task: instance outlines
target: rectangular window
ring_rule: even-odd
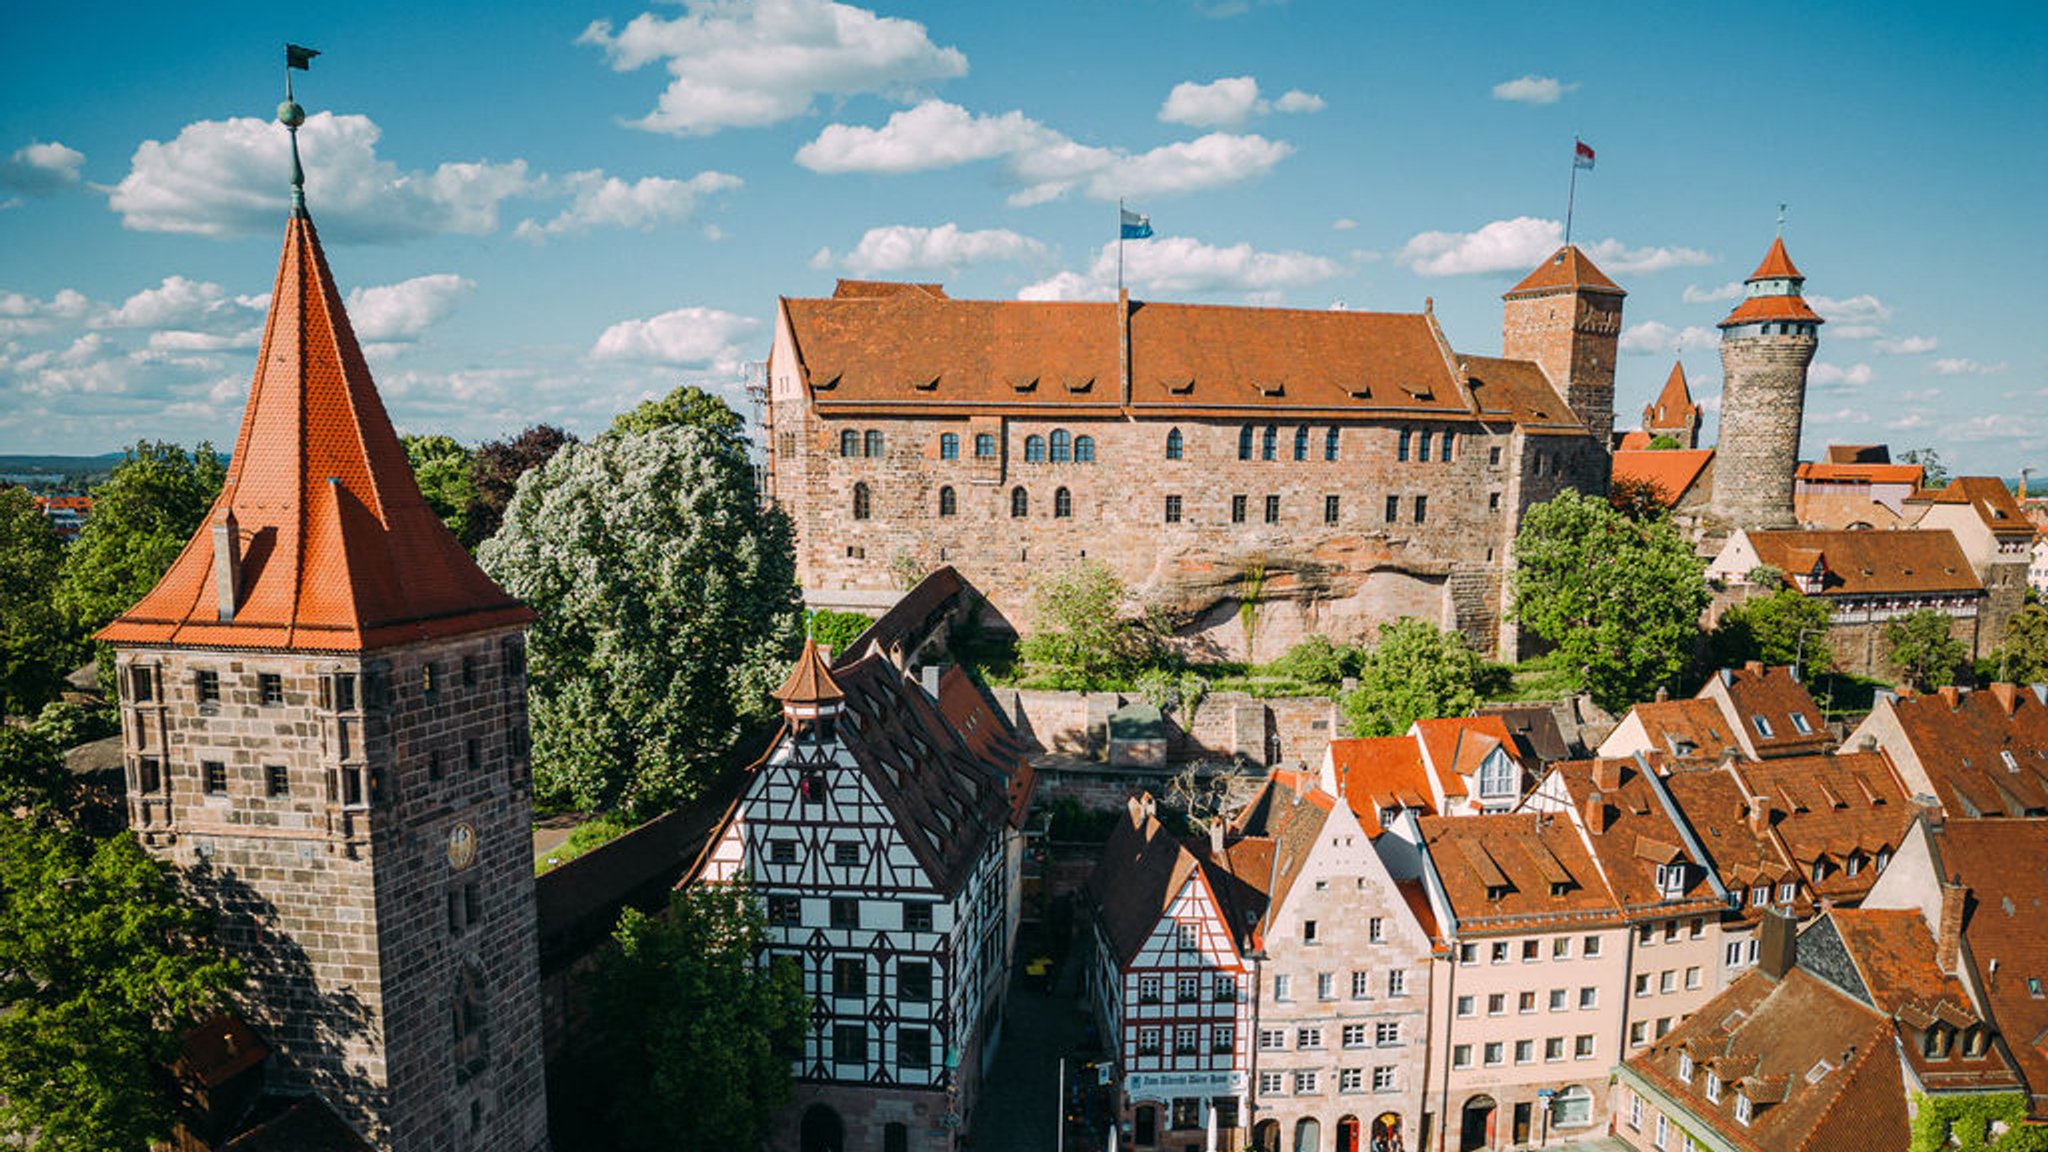
[[[1339,1081],[1338,1088],[1340,1092],[1351,1093],[1362,1091],[1363,1083],[1363,1070],[1355,1068],[1347,1068],[1339,1070]]]
[[[1505,1047],[1504,1042],[1487,1042],[1483,1048],[1483,1056],[1484,1064],[1489,1067],[1498,1066],[1505,1062]]]
[[[912,903],[904,906],[904,926],[905,930],[927,932],[933,929],[933,906],[927,903]]]
[[[1514,1061],[1517,1065],[1534,1063],[1534,1041],[1530,1039],[1522,1039],[1515,1042]]]
[[[1167,495],[1164,499],[1164,522],[1169,523],[1180,523],[1182,519],[1182,497],[1178,495]]]
[[[769,858],[772,863],[783,864],[796,863],[798,854],[798,846],[795,840],[789,839],[776,839],[769,842]]]
[[[1263,1071],[1259,1073],[1259,1091],[1262,1096],[1279,1096],[1283,1091],[1284,1078],[1282,1073]]]
[[[260,699],[264,705],[274,705],[281,704],[283,699],[282,676],[275,673],[262,673],[258,675]]]
[[[1384,518],[1386,523],[1397,523],[1399,514],[1399,495],[1388,495],[1385,500]]]
[[[1506,963],[1509,959],[1509,944],[1504,941],[1492,942],[1490,956],[1491,962],[1495,964]]]
[[[1237,997],[1237,985],[1235,975],[1220,974],[1214,977],[1212,992],[1214,999],[1219,1002],[1234,1002]]]
[[[421,671],[421,687],[424,698],[429,702],[435,701],[438,697],[439,684],[438,669],[436,664],[430,661],[423,664]]]
[[[1247,518],[1247,497],[1241,494],[1231,496],[1231,508],[1230,517],[1232,523],[1245,523]]]
[[[897,1042],[898,1064],[902,1068],[925,1069],[931,1065],[931,1034],[929,1028],[905,1026],[899,1029]]]
[[[1488,499],[1488,507],[1489,511],[1499,511],[1500,505],[1501,493],[1497,491],[1489,492]]]
[[[1404,429],[1399,434],[1397,445],[1397,461],[1404,462],[1410,460],[1412,432]]]
[[[1596,936],[1586,936],[1583,942],[1582,955],[1587,958],[1597,958],[1601,953],[1601,939]]]
[[[1589,1010],[1597,1007],[1598,999],[1598,986],[1586,986],[1579,989],[1579,1007],[1583,1010]]]
[[[1143,1026],[1138,1029],[1138,1050],[1141,1055],[1156,1056],[1160,1054],[1162,1041],[1161,1029],[1156,1026]]]
[[[1476,998],[1472,995],[1457,995],[1455,1005],[1456,1015],[1461,1018],[1468,1018],[1474,1015],[1476,1011]]]
[[[290,791],[289,771],[285,765],[268,765],[266,769],[266,787],[267,795],[272,798],[289,797]]]
[[[1395,969],[1388,972],[1388,996],[1397,998],[1405,996],[1405,970]]]
[[[1498,466],[1501,462],[1501,455],[1502,449],[1498,446],[1490,446],[1488,452],[1488,466]]]
[[[1200,976],[1189,974],[1176,977],[1176,1001],[1183,1004],[1196,1003],[1200,998]]]
[[[1414,496],[1413,507],[1413,519],[1416,524],[1425,523],[1427,510],[1427,496],[1423,495]]]
[[[865,960],[855,957],[836,957],[833,963],[833,996],[865,998],[867,987]]]
[[[1589,1059],[1593,1057],[1595,1052],[1594,1042],[1595,1038],[1590,1034],[1580,1034],[1574,1040],[1574,1056],[1578,1059]]]
[[[1317,993],[1318,999],[1327,1000],[1334,998],[1334,973],[1325,972],[1317,974]]]
[[[1524,962],[1534,962],[1540,959],[1540,942],[1535,939],[1529,939],[1522,942],[1521,957]]]
[[[860,901],[855,898],[833,898],[830,903],[830,925],[835,928],[852,929],[860,927]]]
[[[219,699],[219,674],[214,671],[198,671],[195,677],[195,683],[198,700],[202,703],[217,703]]]
[[[1374,1025],[1374,1042],[1376,1047],[1385,1047],[1398,1046],[1400,1042],[1400,1025],[1398,1021],[1380,1021]]]
[[[1562,1061],[1564,1050],[1564,1038],[1552,1036],[1545,1040],[1544,1055],[1546,1062]]]
[[[146,666],[134,666],[129,669],[128,678],[131,700],[138,703],[152,701],[154,697],[153,672],[151,668]]]
[[[1340,522],[1340,497],[1336,495],[1326,495],[1324,505],[1324,522],[1329,525],[1334,525]]]
[[[1196,1026],[1188,1025],[1175,1027],[1175,1050],[1177,1054],[1195,1054],[1199,1051],[1198,1042],[1199,1031]]]
[[[861,850],[858,844],[841,842],[833,845],[833,862],[835,866],[858,866],[861,861]]]
[[[1639,973],[1635,976],[1634,985],[1634,995],[1638,997],[1644,997],[1650,994],[1650,973]]]
[[[792,895],[769,895],[767,902],[767,916],[770,924],[787,926],[800,924],[801,920],[801,899]]]
[[[1659,993],[1669,993],[1676,990],[1678,973],[1674,970],[1665,970],[1660,973],[1659,982]]]
[[[1556,988],[1549,991],[1548,1005],[1549,1011],[1558,1012],[1568,1010],[1568,993],[1566,989]]]
[[[1263,1051],[1285,1051],[1286,1034],[1284,1029],[1261,1029],[1259,1033],[1259,1048]]]
[[[1470,1044],[1459,1044],[1453,1046],[1452,1055],[1452,1066],[1456,1069],[1469,1069],[1472,1065],[1472,1048]]]
[[[215,761],[208,761],[202,763],[202,770],[205,793],[209,795],[225,795],[227,790],[227,775],[225,763]]]
[[[1518,999],[1518,1012],[1525,1014],[1537,1012],[1537,994],[1532,990],[1520,992]]]
[[[899,962],[897,973],[897,993],[899,1000],[906,1002],[925,1002],[931,1000],[932,988],[932,967],[928,961],[906,961]]]
[[[840,1063],[864,1063],[867,1058],[867,1031],[865,1025],[857,1023],[840,1023],[833,1026],[833,1059]]]
[[[1291,999],[1291,980],[1288,974],[1276,974],[1274,978],[1274,997],[1276,1001],[1286,1001]]]
[[[1196,951],[1198,931],[1196,925],[1191,923],[1176,923],[1176,945],[1182,951]]]
[[[1347,1049],[1363,1048],[1366,1044],[1366,1025],[1362,1023],[1350,1023],[1342,1026],[1341,1037],[1342,1046]]]
[[[1569,959],[1571,938],[1566,936],[1553,937],[1552,944],[1552,959]]]
[[[1631,1024],[1629,1031],[1629,1043],[1631,1047],[1641,1047],[1647,1043],[1647,1024],[1643,1021],[1636,1021]]]
[[[1296,1095],[1313,1094],[1318,1091],[1318,1074],[1314,1071],[1296,1071],[1293,1075],[1293,1090]]]
[[[1384,928],[1384,920],[1380,917],[1370,917],[1368,923],[1368,942],[1373,943],[1381,943],[1385,941]]]
[[[1458,947],[1458,960],[1460,964],[1467,965],[1476,963],[1476,945],[1469,943],[1461,943]]]
[[[1428,462],[1431,458],[1431,445],[1432,431],[1424,430],[1420,433],[1418,459],[1422,462]]]
[[[161,762],[157,757],[145,756],[137,758],[137,785],[140,792],[153,793],[159,791],[162,786],[162,777]]]
[[[1701,968],[1697,966],[1690,966],[1685,969],[1684,986],[1689,990],[1698,989],[1701,985]]]
[[[1138,982],[1138,1000],[1140,1004],[1159,1004],[1163,998],[1163,977],[1156,975],[1140,975]]]
[[[1227,1054],[1235,1052],[1235,1033],[1234,1024],[1212,1024],[1211,1031],[1211,1051],[1216,1054]]]
[[[1453,431],[1447,429],[1442,432],[1439,455],[1439,459],[1443,462],[1451,462],[1453,458],[1453,449],[1454,435]]]
[[[1375,1066],[1372,1072],[1372,1091],[1377,1092],[1389,1092],[1395,1090],[1395,1068],[1391,1066]]]
[[[1320,1050],[1323,1045],[1321,1026],[1307,1026],[1298,1028],[1296,1034],[1296,1047],[1301,1050]]]
[[[341,673],[334,676],[334,706],[337,711],[346,712],[357,710],[357,677],[353,674]]]
[[[468,739],[465,746],[465,756],[467,769],[472,774],[478,774],[482,768],[482,763],[480,742],[475,739]]]
[[[1265,522],[1270,524],[1279,522],[1280,506],[1280,498],[1277,494],[1265,496],[1264,513]]]
[[[1495,1016],[1504,1015],[1506,1011],[1506,993],[1491,993],[1488,998],[1488,1016]]]

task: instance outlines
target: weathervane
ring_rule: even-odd
[[[1782,201],[1778,206],[1777,225],[1777,233],[1781,238],[1786,219],[1786,210],[1788,205]]]
[[[295,101],[291,71],[296,70],[309,70],[311,61],[320,51],[288,43],[286,47],[287,83],[286,100],[279,105],[277,113],[278,120],[287,127],[290,138],[291,158],[292,208],[295,215],[303,215],[306,210],[304,195],[304,176],[298,148],[297,131],[306,119],[304,109]]]

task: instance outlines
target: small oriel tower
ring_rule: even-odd
[[[1567,403],[1606,449],[1612,441],[1616,363],[1625,291],[1599,270],[1579,247],[1566,244],[1503,296],[1503,357],[1536,362],[1563,392]]]
[[[1641,428],[1649,437],[1670,436],[1684,449],[1694,449],[1698,447],[1702,410],[1691,398],[1682,362],[1676,361],[1658,397],[1643,409]]]
[[[288,100],[279,116],[293,132],[293,201],[260,354],[224,487],[207,520],[152,591],[100,634],[117,652],[129,824],[149,852],[178,866],[191,890],[220,911],[219,939],[246,969],[237,1012],[269,1043],[266,1092],[316,1095],[371,1145],[389,1150],[537,1150],[547,1146],[531,831],[524,632],[532,613],[482,572],[426,505],[372,380],[303,200],[295,133],[305,114]]]
[[[1720,324],[1724,380],[1711,509],[1713,517],[1729,529],[1794,527],[1793,496],[1808,368],[1817,350],[1819,325],[1824,322],[1802,298],[1803,276],[1792,263],[1779,236],[1747,283],[1746,296]]]

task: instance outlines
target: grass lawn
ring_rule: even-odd
[[[633,826],[609,816],[596,816],[578,825],[565,841],[535,861],[535,874],[541,874],[583,855],[631,830]]]

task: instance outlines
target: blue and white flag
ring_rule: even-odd
[[[1120,239],[1127,240],[1147,239],[1154,235],[1147,215],[1120,208]]]

